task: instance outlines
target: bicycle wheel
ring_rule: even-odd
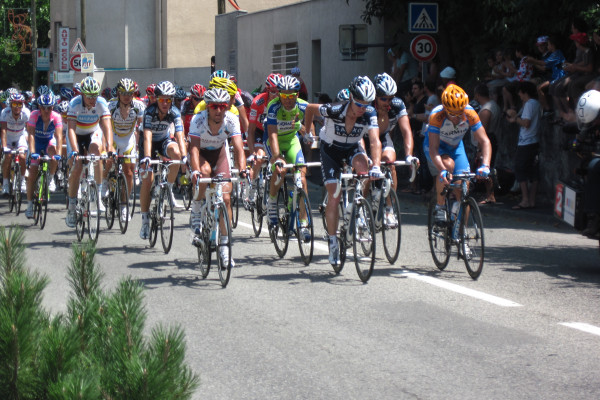
[[[472,197],[468,197],[466,201],[462,205],[463,208],[462,213],[460,230],[459,231],[461,254],[468,272],[472,279],[476,279],[480,276],[483,267],[485,246],[484,241],[484,231],[481,214],[477,203]]]
[[[239,216],[240,194],[240,186],[238,182],[232,182],[231,198],[232,218],[231,217],[232,228],[236,229]]]
[[[287,200],[288,196],[285,190],[285,185],[283,185],[278,192],[277,201],[277,205],[278,223],[274,226],[270,228],[270,236],[275,248],[276,252],[280,258],[283,258],[286,254],[289,242],[289,216],[290,214],[287,208]]]
[[[174,219],[172,199],[171,189],[168,185],[164,185],[160,193],[159,204],[159,220],[161,236],[161,241],[164,252],[168,254],[171,248],[172,244],[174,224]]]
[[[211,260],[210,235],[210,227],[203,226],[202,234],[200,236],[196,236],[194,239],[197,243],[198,263],[202,278],[206,278],[209,272],[211,264]]]
[[[128,186],[124,175],[120,174],[117,179],[117,183],[115,197],[115,213],[118,215],[119,225],[122,235],[127,231],[129,217]],[[125,212],[125,218],[123,218],[123,209]]]
[[[219,204],[217,209],[218,217],[215,221],[215,225],[216,235],[215,239],[217,244],[216,248],[217,268],[219,273],[219,277],[223,288],[227,286],[230,278],[232,266],[232,230],[226,208],[224,204]],[[220,221],[222,221],[225,227],[224,231],[221,230]]]
[[[181,189],[185,210],[189,210],[189,209],[191,205],[193,195],[192,186],[191,184],[187,184],[182,186]]]
[[[430,250],[436,267],[441,270],[445,269],[448,264],[451,252],[450,227],[448,223],[440,224],[436,224],[434,215],[436,202],[435,196],[430,202],[428,209],[428,230],[427,232]]]
[[[40,188],[42,184],[42,176],[39,172],[37,178],[34,184],[33,195],[33,225],[37,225],[40,220],[41,209],[40,200]]]
[[[367,282],[372,274],[375,262],[376,246],[376,235],[374,219],[371,207],[367,200],[361,199],[354,207],[353,213],[350,224],[350,229],[352,229],[353,250],[354,260],[357,272],[362,282]]]
[[[37,204],[38,202],[39,211],[38,209],[39,215],[40,229],[44,229],[46,221],[48,207],[49,197],[49,191],[48,187],[49,183],[48,181],[49,177],[48,172],[43,175],[42,183],[40,187],[41,192],[39,197],[35,197],[38,199]]]
[[[384,251],[387,259],[390,264],[394,264],[398,257],[401,243],[401,217],[398,197],[394,190],[390,189],[388,197],[384,200],[382,214],[382,234]],[[389,219],[385,217],[388,206],[391,212]],[[391,204],[388,205],[388,199]]]
[[[265,213],[264,204],[264,194],[262,188],[259,183],[256,189],[256,198],[254,206],[250,210],[253,229],[256,238],[260,235],[262,229],[263,219]],[[261,182],[261,178],[259,178],[257,182]]]
[[[314,238],[313,221],[311,213],[311,208],[309,199],[306,193],[302,188],[297,191],[297,200],[295,212],[296,227],[296,232],[301,258],[305,265],[309,265],[312,259],[314,247]],[[300,217],[302,208],[306,211],[306,221],[301,221]]]
[[[95,243],[97,243],[100,227],[100,223],[99,196],[97,185],[95,181],[90,181],[88,184],[88,191],[87,214],[88,234],[90,239]]]
[[[9,189],[8,199],[9,205],[9,212],[12,212],[15,207],[16,202],[15,201],[13,186],[12,182],[10,182]]]
[[[115,215],[116,191],[116,185],[117,185],[115,177],[111,176],[104,184],[109,184],[108,196],[100,200],[105,202],[105,217],[108,231],[113,228]]]
[[[22,201],[21,184],[21,175],[20,170],[18,167],[14,175],[13,182],[13,192],[15,207],[15,211],[17,216],[20,214]]]
[[[78,202],[77,204],[75,213],[76,217],[76,229],[77,239],[80,243],[83,239],[83,238],[85,230],[85,221],[83,209],[87,210],[87,205],[84,209],[81,204],[82,200],[78,198]]]
[[[130,193],[128,200],[128,205],[130,216],[133,217],[135,209],[136,203],[136,195],[137,197],[136,191],[137,187],[136,182],[136,178],[135,173],[136,175],[137,171],[134,171],[134,175],[132,181],[132,185]]]
[[[150,211],[149,218],[150,229],[149,234],[149,244],[152,249],[155,245],[157,240],[158,234],[159,225],[158,214],[158,206],[154,205],[152,210]]]

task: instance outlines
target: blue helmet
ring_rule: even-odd
[[[345,89],[340,90],[335,98],[339,101],[346,101],[350,100],[350,92],[348,88],[343,88]]]
[[[53,93],[51,91],[50,93],[41,95],[37,98],[37,102],[38,106],[54,106],[56,99]]]

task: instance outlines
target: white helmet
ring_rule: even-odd
[[[353,80],[348,88],[353,99],[361,101],[372,102],[375,98],[375,88],[373,84],[369,78],[365,76],[356,76]]]
[[[600,92],[596,90],[589,90],[581,95],[577,103],[575,111],[576,111],[578,127],[580,128],[586,127],[590,125],[597,119],[600,114]]]
[[[215,103],[228,103],[230,100],[230,96],[226,90],[219,88],[208,89],[204,94],[204,100],[206,104]]]
[[[373,83],[374,83],[377,96],[394,96],[397,91],[397,84],[391,76],[386,73],[382,73],[375,76]]]

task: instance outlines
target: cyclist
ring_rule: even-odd
[[[25,214],[27,218],[33,218],[33,190],[34,184],[37,178],[38,168],[38,159],[41,154],[45,154],[54,158],[50,163],[48,188],[50,192],[56,191],[56,184],[53,177],[58,165],[58,160],[60,160],[60,151],[62,148],[63,126],[61,115],[52,109],[56,99],[52,93],[37,97],[37,103],[38,109],[31,112],[30,118],[27,124],[29,152],[31,155],[31,161],[29,169],[29,177],[27,183],[27,198],[28,202],[27,209]]]
[[[190,89],[190,96],[182,102],[181,112],[183,121],[184,128],[184,132],[187,137],[189,130],[189,125],[192,118],[194,114],[194,111],[197,106],[203,99],[206,88],[202,85],[198,83],[192,85]]]
[[[368,158],[359,141],[367,134],[369,138],[373,165],[369,173],[371,179],[381,179],[383,175],[380,169],[381,144],[379,140],[379,130],[376,110],[371,106],[376,94],[374,85],[367,76],[356,76],[349,85],[350,100],[333,104],[308,104],[306,111],[306,123],[312,132],[312,124],[313,116],[318,112],[326,121],[320,133],[320,147],[321,169],[328,195],[328,202],[326,208],[326,216],[329,239],[329,262],[333,265],[339,264],[339,247],[336,235],[339,220],[338,207],[340,197],[335,197],[339,176],[343,166],[342,162],[345,158],[359,174],[365,174],[368,170]]]
[[[18,150],[27,151],[27,136],[26,125],[30,116],[30,110],[24,106],[26,100],[23,95],[15,91],[10,96],[8,99],[9,106],[2,110],[0,117],[0,132],[3,148],[5,153],[13,150]],[[4,161],[2,165],[3,179],[3,195],[9,194],[9,185],[10,167],[13,155],[5,154]],[[20,188],[22,192],[26,192],[26,182],[25,178],[26,162],[25,154],[18,155],[21,168],[21,174],[22,180],[20,183]]]
[[[155,154],[174,160],[181,160],[183,154],[185,162],[185,145],[183,137],[183,126],[180,111],[173,106],[173,98],[176,92],[174,85],[168,81],[161,81],[153,91],[158,101],[146,108],[143,119],[143,133],[140,143],[140,152],[144,157],[140,162],[140,170],[144,164],[146,169],[151,158]],[[148,239],[149,233],[149,211],[151,199],[150,191],[153,179],[153,174],[151,171],[143,178],[140,190],[140,206],[142,217],[142,225],[139,238]],[[168,184],[172,187],[179,169],[179,165],[171,165],[168,176]]]
[[[142,124],[142,118],[145,108],[144,103],[140,100],[134,98],[135,84],[130,78],[123,78],[118,83],[116,87],[117,93],[117,97],[108,103],[108,108],[111,115],[112,125],[114,135],[113,139],[116,152],[121,155],[135,155],[138,141],[138,131],[137,127]],[[133,188],[133,178],[135,167],[135,161],[132,159],[124,159],[123,171],[128,185],[128,196]],[[121,220],[124,221],[129,217],[125,206],[119,211]],[[112,159],[106,160],[105,179],[112,166]],[[108,193],[108,185],[104,185],[102,195],[104,201]]]
[[[226,90],[230,96],[230,108],[229,110],[239,117],[242,132],[247,132],[248,126],[248,119],[245,110],[243,100],[238,90],[237,84],[231,79],[221,76],[215,75],[217,72],[225,72],[220,70],[212,74],[214,75],[209,83],[209,89],[216,88],[221,88]],[[196,114],[205,109],[206,105],[204,101],[201,101],[195,109],[194,113]]]
[[[265,124],[267,128],[268,136],[267,144],[271,155],[271,162],[274,173],[270,181],[269,196],[267,207],[269,218],[269,225],[274,226],[278,223],[277,200],[277,194],[285,176],[286,170],[280,166],[280,163],[288,163],[301,164],[305,162],[298,134],[303,135],[307,132],[302,124],[308,103],[298,97],[301,84],[295,76],[286,76],[278,80],[277,85],[280,95],[268,104],[267,117]],[[301,233],[306,240],[310,240],[310,235],[307,226],[306,210],[301,210],[300,220],[302,228]],[[306,168],[300,168],[303,188],[307,192],[306,175]],[[282,176],[277,184],[276,175]]]
[[[254,98],[251,104],[247,140],[248,147],[252,158],[260,157],[259,161],[255,162],[251,171],[251,178],[253,179],[252,188],[252,192],[249,197],[251,201],[255,201],[256,188],[258,187],[258,178],[260,169],[264,160],[262,157],[266,156],[264,145],[264,123],[266,119],[267,105],[278,96],[278,81],[284,77],[280,74],[271,74],[266,78],[265,85],[265,91]]]
[[[105,148],[108,152],[113,152],[113,142],[108,105],[105,99],[99,96],[100,92],[100,84],[96,79],[88,76],[81,81],[79,90],[81,94],[70,101],[68,113],[68,142],[71,148],[71,156],[79,154],[87,154],[99,156]],[[69,178],[68,189],[69,202],[67,216],[65,222],[68,227],[73,228],[76,224],[76,217],[75,213],[80,176],[83,168],[83,163],[80,159],[73,163]],[[97,162],[95,173],[96,180],[102,190],[102,164]],[[103,210],[104,206],[100,201],[99,210]]]
[[[61,117],[62,121],[63,129],[63,136],[62,141],[63,145],[60,153],[63,159],[66,160],[68,152],[67,150],[68,144],[68,135],[64,135],[64,127],[68,125],[67,115],[69,106],[69,101],[64,100],[59,103],[55,105],[55,111],[58,112]]]
[[[146,88],[146,95],[143,99],[144,102],[146,106],[147,107],[156,103],[156,98],[155,89],[157,85],[153,83]]]
[[[225,178],[231,177],[229,158],[229,146],[227,142],[228,138],[233,146],[236,160],[241,172],[245,170],[245,160],[239,120],[234,114],[228,111],[230,96],[225,90],[217,88],[206,91],[204,101],[209,105],[207,109],[194,116],[190,124],[190,163],[193,174],[192,183],[195,184],[197,177],[211,177],[220,174]],[[200,212],[205,198],[206,184],[200,184],[197,197],[192,202],[190,221],[191,230],[196,234],[201,233],[201,216]],[[231,184],[227,182],[223,191],[223,197],[230,220],[232,215],[230,198]],[[224,261],[229,257],[227,245],[220,248],[220,255]],[[231,267],[236,266],[232,256]],[[223,243],[227,241],[228,237],[222,237]],[[221,231],[226,232],[223,225]]]
[[[462,88],[450,83],[443,92],[441,98],[442,104],[433,109],[429,118],[429,124],[428,133],[425,138],[424,143],[425,154],[429,163],[433,162],[439,173],[436,183],[437,203],[435,210],[435,221],[440,222],[446,222],[446,210],[444,197],[442,193],[443,188],[449,184],[452,173],[470,173],[470,168],[462,139],[467,132],[471,131],[481,148],[483,161],[481,166],[477,170],[477,176],[486,177],[490,174],[491,145],[489,140],[477,113],[469,104],[468,96]],[[455,193],[456,198],[460,197],[459,193]]]
[[[173,105],[181,112],[182,108],[182,102],[186,99],[187,95],[185,91],[182,87],[178,86],[176,88],[176,93],[174,97],[174,101]]]
[[[301,72],[299,66],[298,68],[297,66],[292,68],[290,72],[292,76],[296,78],[300,82],[300,86],[299,93],[298,97],[303,100],[307,101],[308,99],[308,91],[305,83],[301,77],[300,76]]]
[[[392,77],[386,73],[375,75],[374,81],[376,96],[373,105],[377,111],[380,140],[382,148],[381,160],[388,163],[396,161],[396,153],[391,135],[397,125],[402,135],[407,162],[411,162],[415,160],[419,162],[418,158],[412,156],[413,152],[413,137],[408,116],[404,102],[399,98],[395,96],[397,89],[396,83]],[[389,203],[385,211],[386,223],[390,225],[397,224],[396,218]],[[391,170],[392,178],[392,187],[395,192],[397,186],[397,181],[396,170],[392,166]],[[365,138],[365,148],[369,154],[368,138]]]

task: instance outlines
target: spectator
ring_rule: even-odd
[[[299,67],[295,67],[291,69],[291,75],[295,77],[299,80],[301,86],[299,92],[298,97],[302,99],[303,100],[308,101],[308,92],[306,84],[300,76],[300,69]]]
[[[438,96],[438,98],[441,97],[441,94],[449,84],[456,84],[455,80],[456,78],[456,71],[453,67],[447,66],[440,72],[441,84],[437,88],[436,93]]]
[[[418,62],[414,59],[410,53],[398,45],[391,49],[392,51],[388,53],[393,62],[391,75],[397,83],[398,91],[397,90],[398,96],[405,100],[406,94],[410,92],[414,78],[418,78]]]
[[[516,110],[513,96],[517,89],[517,83],[531,80],[533,73],[533,67],[527,61],[527,47],[521,43],[515,49],[515,55],[520,60],[519,67],[513,77],[508,78],[508,83],[503,88],[503,97],[504,111],[511,108]]]
[[[484,84],[478,84],[474,89],[474,98],[481,106],[478,114],[492,146],[492,152],[490,166],[491,170],[495,168],[495,161],[498,148],[498,137],[501,133],[501,124],[502,110],[495,100],[491,99],[488,86]],[[486,193],[484,198],[479,204],[494,204],[496,201],[494,191],[494,182],[488,177],[485,182]],[[481,151],[474,137],[472,135],[471,142],[478,147],[477,156],[478,161],[481,155]]]
[[[541,107],[537,99],[537,91],[535,85],[531,82],[524,81],[519,83],[518,94],[523,104],[522,110],[518,113],[512,109],[507,111],[507,120],[512,123],[516,123],[520,126],[518,143],[515,158],[515,176],[521,190],[522,198],[520,202],[512,208],[515,210],[527,209],[535,207],[535,199],[538,182],[538,175],[539,131],[541,115]]]
[[[540,59],[537,59],[532,56],[527,56],[527,62],[531,64],[534,69],[532,81],[537,85],[547,80],[549,80],[551,72],[546,67],[544,63],[551,54],[552,53],[549,49],[549,36],[538,36],[535,44],[536,48],[540,55]],[[537,61],[537,63],[531,61],[533,60]],[[554,43],[557,44],[556,40]]]
[[[575,59],[572,63],[563,63],[563,70],[568,74],[550,86],[550,93],[554,98],[555,110],[561,117],[554,122],[562,123],[564,121],[575,122],[575,115],[569,102],[576,100],[583,90],[587,82],[591,81],[593,68],[593,58],[587,34],[582,32],[570,34],[570,39],[574,42],[577,48]]]
[[[596,78],[589,82],[586,86],[586,90],[590,90],[592,89],[596,90],[600,90],[600,24],[592,31],[592,43],[591,47],[594,55],[594,73]]]
[[[557,38],[553,36],[547,38],[547,43],[548,53],[546,57],[538,60],[531,57],[527,57],[527,62],[539,70],[550,71],[549,79],[538,84],[537,88],[539,101],[544,111],[543,117],[548,117],[553,114],[547,96],[549,86],[559,79],[566,75],[562,68],[565,58],[561,50],[557,48]]]
[[[501,49],[499,49],[494,52],[494,63],[492,69],[491,76],[492,80],[487,83],[491,98],[497,102],[500,95],[499,90],[507,83],[506,76],[508,72],[505,67],[503,61],[503,53]]]

